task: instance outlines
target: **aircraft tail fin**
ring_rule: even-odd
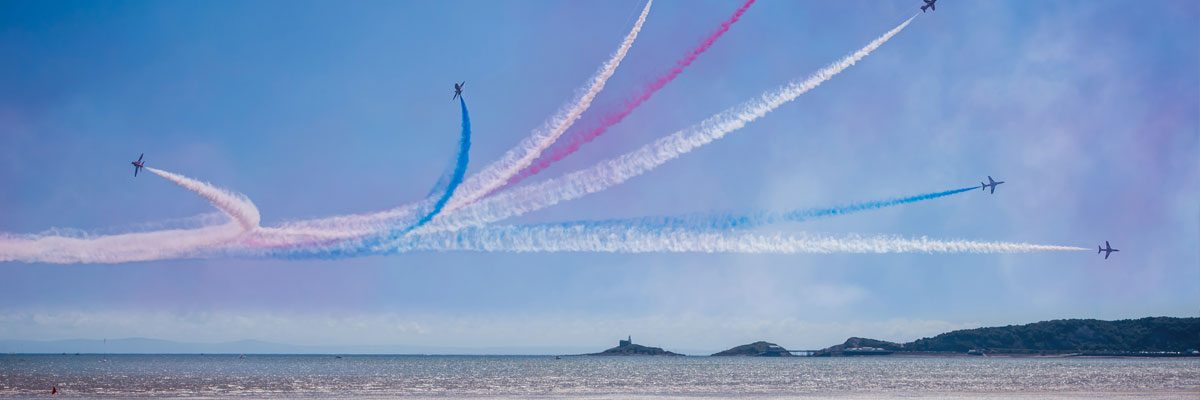
[[[920,7],[923,13],[930,7],[929,5],[925,5]]]

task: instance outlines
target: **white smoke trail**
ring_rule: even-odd
[[[215,207],[226,214],[240,225],[243,230],[252,230],[258,227],[261,219],[259,211],[250,199],[243,195],[225,190],[207,183],[169,172],[145,166],[145,169],[176,184],[197,194],[208,201]]]
[[[264,229],[273,229],[298,234],[306,234],[317,235],[331,238],[360,236],[385,231],[396,226],[410,225],[419,218],[418,210],[425,209],[424,204],[433,202],[426,200],[403,205],[389,210],[379,212],[348,215],[286,222],[277,228],[260,228]]]
[[[1090,249],[1077,247],[1004,242],[987,242],[960,240],[935,240],[924,237],[908,238],[893,236],[869,236],[765,235],[741,232],[720,232],[673,229],[661,230],[632,227],[600,227],[585,225],[551,226],[492,226],[469,228],[456,232],[439,232],[395,242],[389,247],[376,248],[375,252],[442,251],[528,252],[604,252],[617,253],[678,252],[719,253],[769,253],[784,254],[807,253],[1019,253],[1049,251],[1089,251]]]
[[[916,17],[915,15],[859,50],[820,70],[806,79],[792,82],[772,92],[765,93],[758,98],[715,115],[697,125],[658,140],[637,150],[561,177],[507,190],[465,207],[422,228],[423,231],[452,230],[499,221],[604,190],[637,176],[738,129],[818,86],[859,61],[904,29]]]
[[[220,247],[258,227],[260,220],[259,212],[253,203],[243,195],[183,176],[154,168],[146,167],[145,169],[201,196],[230,218],[231,222],[192,229],[165,229],[145,232],[99,235],[78,232],[68,235],[54,232],[32,235],[12,235],[0,233],[0,262],[10,261],[60,263],[116,263],[194,257]]]
[[[0,234],[0,262],[16,261],[20,262],[67,263],[119,263],[195,257],[228,243],[244,233],[243,229],[238,223],[230,222],[221,225],[185,230],[166,230],[110,235],[73,237],[53,235],[27,235],[17,236]]]
[[[586,89],[581,91],[574,101],[563,107],[532,134],[498,160],[465,181],[444,208],[444,213],[449,213],[475,201],[507,183],[509,179],[528,166],[558,139],[590,106],[595,97],[602,91],[608,79],[612,76],[634,42],[646,19],[654,0],[648,0],[633,27],[613,54],[590,79]]]

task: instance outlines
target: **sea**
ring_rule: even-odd
[[[893,398],[955,399],[1056,398],[1200,399],[1200,358],[1071,358],[917,357],[899,356],[831,358],[663,357],[343,355],[54,355],[0,354],[0,398],[46,397],[57,387],[58,397],[115,398],[163,397],[188,398],[583,398],[614,399],[671,398],[829,398],[854,399]]]

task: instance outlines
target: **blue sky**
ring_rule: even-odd
[[[1200,5],[1193,1],[944,2],[859,64],[812,92],[728,137],[616,188],[519,218],[523,222],[672,214],[684,211],[783,209],[829,205],[967,186],[989,175],[1008,181],[994,196],[978,193],[838,218],[772,227],[772,231],[883,234],[1092,246],[1107,239],[1123,251],[1107,261],[1086,253],[990,255],[803,255],[419,253],[328,261],[213,259],[106,265],[0,264],[0,339],[49,339],[141,336],[196,341],[255,339],[301,344],[601,348],[623,335],[670,349],[710,351],[763,338],[796,348],[823,347],[853,335],[905,341],[955,328],[1077,317],[1112,319],[1156,315],[1200,315]],[[471,173],[496,158],[565,102],[613,51],[641,8],[641,2],[26,2],[0,2],[0,232],[29,233],[55,228],[103,229],[210,213],[207,203],[154,176],[131,178],[128,161],[145,151],[149,164],[246,193],[262,211],[264,223],[385,209],[423,197],[452,158],[460,123],[449,85],[465,78],[474,134]],[[602,138],[544,174],[561,174],[630,150],[835,61],[913,15],[919,1],[762,1],[678,79]],[[739,2],[659,0],[637,42],[584,121],[617,104],[670,65],[736,8]]]

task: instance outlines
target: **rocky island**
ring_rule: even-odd
[[[712,356],[738,356],[761,357],[790,357],[795,356],[782,347],[776,344],[764,341],[760,341],[752,343],[738,346],[733,348],[712,354]]]
[[[588,356],[682,356],[684,355],[664,350],[663,348],[645,346],[633,344],[631,336],[624,340],[620,340],[618,346],[606,350],[602,352],[597,353],[585,354]]]

